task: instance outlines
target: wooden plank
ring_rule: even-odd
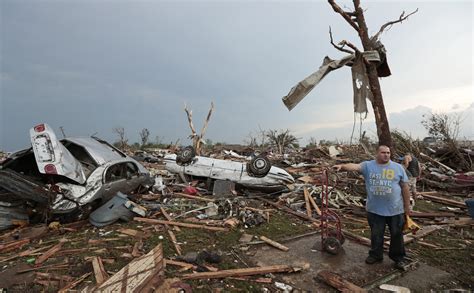
[[[151,290],[155,290],[164,280],[164,265],[162,248],[161,244],[159,244],[147,254],[133,260],[118,272],[111,277],[96,289],[94,292],[147,292]]]
[[[54,246],[44,253],[39,257],[37,259],[35,263],[35,265],[39,266],[49,258],[55,254],[59,251],[60,251],[62,247],[65,240],[61,239],[59,243]]]
[[[85,279],[91,275],[93,273],[89,272],[88,272],[69,284],[59,290],[58,293],[64,293],[69,292],[69,290],[73,288],[79,284]]]
[[[119,233],[134,237],[142,237],[145,235],[143,235],[144,233],[140,231],[132,229],[126,228],[121,228],[117,230]]]
[[[230,231],[226,228],[216,227],[214,227],[203,225],[194,224],[186,223],[172,221],[168,221],[138,217],[134,217],[134,220],[137,221],[152,224],[171,225],[183,227],[192,228],[203,229],[213,231]]]
[[[190,195],[183,193],[174,192],[173,195],[190,199],[194,200],[210,202],[214,202],[216,200],[208,198],[204,197]]]
[[[109,277],[109,276],[105,270],[102,262],[101,258],[97,256],[95,256],[92,258],[92,262],[94,273],[94,275],[96,280],[96,284],[99,285],[106,281]]]
[[[9,242],[5,244],[0,245],[0,253],[3,253],[17,249],[22,247],[30,242],[30,239],[26,238],[21,240]]]
[[[441,226],[435,225],[431,225],[429,226],[424,226],[413,235],[414,234],[408,234],[403,236],[404,240],[404,243],[407,244],[412,242],[416,239],[422,238],[442,228]]]
[[[181,279],[185,280],[186,279],[201,279],[222,278],[240,276],[246,276],[264,274],[270,273],[287,272],[291,272],[295,269],[287,265],[276,265],[272,266],[258,267],[239,269],[235,269],[225,270],[213,272],[204,272],[188,274],[183,275]]]
[[[167,231],[170,237],[176,251],[178,255],[182,255],[181,247],[180,246],[177,241],[175,234],[169,229],[167,229]]]
[[[165,264],[168,265],[173,265],[178,266],[189,269],[190,268],[197,269],[197,266],[194,265],[189,263],[177,261],[176,260],[164,259]]]
[[[339,275],[326,270],[323,270],[318,273],[318,277],[331,286],[342,292],[368,292],[368,291],[346,280]]]
[[[171,221],[173,220],[169,214],[167,212],[162,206],[160,206],[160,210],[163,215],[166,219],[166,220]],[[177,226],[173,226],[175,231],[179,232],[182,230]]]
[[[453,174],[457,172],[455,170],[440,162],[423,153],[420,152],[420,156],[430,161],[439,165],[449,171],[453,173]]]
[[[447,212],[417,212],[411,211],[410,213],[410,217],[415,218],[426,218],[445,217],[456,217],[456,214]]]
[[[306,187],[304,187],[304,197],[306,209],[307,216],[311,218],[312,218],[312,210],[310,204],[309,197],[309,193]]]
[[[457,207],[462,208],[467,208],[466,204],[462,202],[450,199],[448,199],[432,195],[423,193],[423,192],[418,193],[420,194],[425,198],[429,199],[436,202],[442,203],[448,205]]]
[[[321,216],[321,212],[314,199],[311,195],[308,194],[308,197],[310,202],[318,215]]]
[[[39,252],[43,250],[49,249],[53,245],[50,245],[42,247],[35,249],[29,249],[25,251],[23,251],[10,257],[8,257],[0,259],[0,263],[7,261],[9,261],[17,258],[20,257],[28,256],[35,253]]]
[[[289,250],[289,248],[279,243],[264,236],[261,236],[260,239],[270,245],[285,252]]]

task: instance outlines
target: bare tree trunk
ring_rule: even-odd
[[[373,95],[373,101],[371,102],[376,122],[379,145],[384,145],[392,147],[392,142],[389,125],[384,104],[376,66],[374,63],[367,62],[366,67],[371,91]],[[368,30],[363,11],[358,0],[354,0],[354,4],[356,16],[356,20],[359,27],[359,36],[363,45],[364,51],[369,51],[374,49],[368,34]]]
[[[328,2],[336,13],[340,14],[357,32],[362,43],[364,51],[370,51],[375,49],[375,43],[386,28],[390,28],[393,24],[400,23],[407,19],[418,11],[418,9],[406,15],[403,11],[397,20],[392,21],[385,23],[373,37],[369,38],[367,26],[363,10],[360,6],[360,0],[353,0],[354,8],[354,12],[345,11],[333,0],[328,0]],[[392,142],[390,130],[384,104],[380,85],[378,77],[377,68],[375,64],[365,60],[366,70],[373,99],[371,102],[376,122],[378,139],[380,145],[384,145],[392,147]],[[337,49],[344,52],[353,54],[360,53],[360,50],[353,44],[345,40],[336,45],[333,41],[331,29],[329,31],[330,34],[331,44]],[[346,45],[353,50],[353,52],[345,47]]]

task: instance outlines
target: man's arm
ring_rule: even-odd
[[[409,164],[412,160],[411,156],[409,155],[405,155],[403,160],[402,165],[406,168],[408,168]]]
[[[400,182],[401,187],[402,191],[402,195],[404,208],[405,215],[407,215],[408,216],[410,212],[410,195],[409,184],[405,182]]]
[[[333,168],[336,171],[354,171],[361,172],[361,164],[347,163],[349,164],[344,164],[334,165]]]

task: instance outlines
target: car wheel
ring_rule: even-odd
[[[337,255],[341,247],[341,244],[337,238],[331,237],[329,237],[324,240],[323,245],[324,249],[329,253],[335,255]]]
[[[260,156],[253,158],[247,165],[247,169],[249,173],[249,175],[257,177],[263,177],[267,175],[271,168],[271,164],[269,160],[264,156]]]
[[[176,163],[180,165],[186,165],[192,162],[192,161],[196,155],[195,149],[191,146],[188,146],[178,152],[177,155],[176,159]]]

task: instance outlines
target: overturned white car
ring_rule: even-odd
[[[228,180],[247,188],[254,189],[278,190],[286,188],[287,185],[295,182],[294,178],[286,171],[278,167],[272,166],[269,160],[263,156],[258,156],[245,163],[227,160],[216,159],[207,157],[196,156],[193,147],[187,147],[176,154],[172,154],[164,156],[164,161],[166,165],[166,170],[173,173],[180,173],[192,176],[201,177],[205,177],[217,180]]]

